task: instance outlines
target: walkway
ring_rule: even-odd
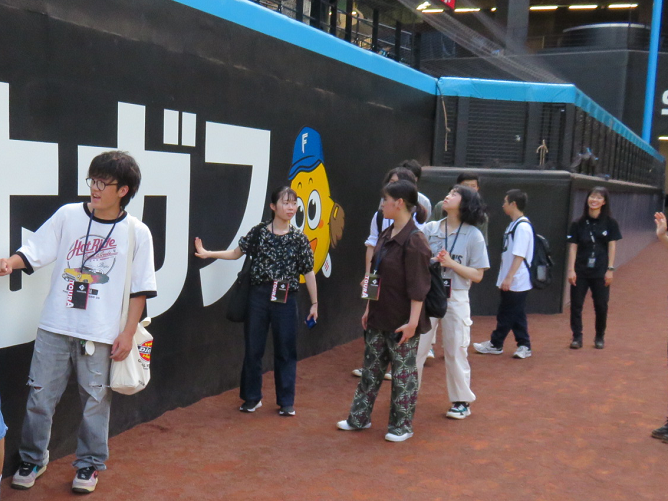
[[[668,403],[666,360],[668,305],[667,250],[655,243],[617,272],[613,287],[606,349],[593,350],[593,307],[587,302],[585,348],[575,351],[569,349],[568,314],[530,317],[534,356],[526,360],[512,360],[513,343],[507,342],[503,356],[471,354],[474,390],[479,395],[471,417],[459,422],[443,418],[447,407],[442,357],[429,361],[417,408],[414,438],[398,444],[383,441],[388,414],[389,384],[384,384],[373,417],[373,428],[360,432],[336,431],[335,422],[346,417],[357,379],[349,373],[361,360],[362,342],[358,340],[299,363],[297,417],[279,418],[273,403],[273,373],[265,375],[265,406],[252,415],[240,414],[236,389],[168,413],[112,439],[109,470],[103,473],[94,500],[107,500],[491,500],[667,500],[668,445],[649,437],[651,429],[662,425]],[[30,492],[12,491],[6,479],[2,486],[2,501],[72,499],[69,488],[73,473],[69,457],[54,462]],[[474,318],[473,341],[485,340],[493,326],[494,318]]]

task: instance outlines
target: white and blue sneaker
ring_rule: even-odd
[[[503,348],[497,348],[492,345],[491,341],[487,341],[480,343],[473,343],[473,347],[478,353],[485,354],[492,354],[499,355],[503,353]]]

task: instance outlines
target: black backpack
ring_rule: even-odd
[[[442,268],[439,262],[429,264],[429,268],[431,281],[431,285],[424,302],[424,307],[428,317],[435,318],[443,318],[447,311],[447,295],[445,285],[442,278]],[[415,233],[422,231],[416,230],[410,234],[409,238]]]
[[[535,289],[544,289],[552,283],[552,270],[554,263],[552,259],[548,240],[543,236],[535,232],[532,224],[528,221],[519,221],[513,228],[509,235],[514,237],[515,231],[518,225],[524,222],[530,225],[534,238],[534,249],[531,267],[525,258],[524,262],[529,272],[532,285]]]

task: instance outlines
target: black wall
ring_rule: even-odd
[[[385,172],[406,157],[429,163],[435,103],[433,96],[170,1],[162,0],[113,0],[93,3],[85,0],[0,1],[0,82],[10,83],[10,138],[57,143],[58,177],[57,196],[11,196],[10,217],[11,252],[21,244],[21,227],[34,231],[59,205],[78,200],[78,146],[117,147],[118,102],[146,105],[146,150],[190,154],[189,230],[187,246],[199,235],[209,248],[228,248],[237,229],[247,202],[250,170],[240,166],[215,167],[204,162],[206,121],[271,130],[268,190],[287,183],[294,141],[302,126],[312,127],[321,134],[332,199],[343,207],[347,218],[342,240],[330,252],[333,268],[330,279],[318,274],[320,320],[314,331],[299,331],[299,357],[311,356],[359,336],[363,304],[359,297],[359,281],[363,273],[364,241],[379,198],[380,180]],[[243,348],[242,326],[224,321],[226,298],[203,308],[198,269],[207,264],[190,255],[182,292],[172,307],[154,320],[150,330],[155,335],[152,382],[144,392],[134,397],[113,396],[111,431],[113,435],[172,409],[237,386]],[[2,409],[9,426],[7,471],[13,467],[27,391],[26,386],[32,343],[0,349],[0,389]],[[50,453],[54,459],[73,451],[80,410],[75,384],[71,382],[57,409]],[[163,111],[167,109],[197,114],[197,143],[195,148],[162,143]],[[158,268],[165,256],[166,212],[170,197],[146,197],[143,218],[154,234]],[[0,150],[0,171],[5,177],[21,166],[8,164]],[[22,279],[12,277],[11,290],[21,291]],[[168,179],[175,187],[185,183],[178,176]],[[13,314],[0,304],[0,317]],[[251,202],[266,207],[267,197]],[[42,305],[36,301],[33,314],[37,315]],[[308,306],[304,289],[301,308]],[[0,287],[10,287],[10,281],[3,279]],[[266,367],[271,368],[269,349]]]
[[[533,290],[528,297],[526,312],[552,314],[561,312],[569,299],[566,283],[567,247],[566,237],[571,221],[581,216],[586,193],[595,186],[604,186],[611,192],[611,205],[613,216],[618,221],[623,238],[617,245],[616,266],[621,266],[633,258],[648,244],[655,241],[653,218],[653,212],[662,210],[663,194],[660,188],[615,181],[609,181],[562,171],[540,172],[531,170],[473,169],[430,167],[425,170],[421,183],[421,189],[431,200],[433,204],[443,199],[463,170],[475,172],[480,176],[480,193],[488,206],[489,214],[488,249],[491,267],[485,274],[481,284],[473,284],[470,294],[472,314],[477,315],[496,315],[500,295],[496,286],[504,231],[510,221],[501,208],[505,194],[509,189],[518,188],[528,193],[529,201],[525,212],[532,222],[536,231],[549,241],[554,262],[553,283],[545,290]]]

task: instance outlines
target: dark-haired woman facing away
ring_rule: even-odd
[[[470,313],[469,290],[473,282],[478,283],[482,280],[484,272],[490,267],[484,236],[476,226],[484,222],[486,217],[484,204],[476,191],[466,186],[456,184],[444,199],[442,207],[447,216],[439,220],[427,223],[422,229],[429,243],[434,260],[441,263],[442,275],[450,292],[447,312],[444,318],[440,320],[442,331],[448,395],[451,405],[445,416],[455,419],[463,419],[470,415],[470,405],[476,398],[470,387],[471,373],[467,353],[470,342],[470,329],[472,322]],[[421,338],[418,350],[418,370],[421,381],[423,367],[431,346],[431,341],[439,323],[439,319],[431,318],[432,331]]]
[[[297,355],[296,340],[298,322],[297,307],[297,293],[299,286],[299,276],[304,275],[311,302],[309,319],[318,317],[316,280],[313,270],[313,253],[307,237],[290,223],[297,210],[297,194],[288,187],[281,187],[272,193],[270,207],[274,213],[273,220],[256,226],[247,234],[239,240],[239,246],[233,250],[219,251],[209,251],[204,248],[200,239],[195,238],[196,256],[201,258],[238,259],[251,249],[253,256],[251,271],[251,288],[246,319],[244,324],[245,342],[245,353],[241,378],[240,395],[244,402],[239,409],[243,412],[253,412],[262,405],[262,363],[268,330],[271,324],[274,344],[275,387],[280,416],[295,416],[294,405]],[[280,291],[281,287],[287,288],[287,294],[273,294],[274,288]]]
[[[569,247],[568,270],[568,280],[571,285],[571,327],[573,336],[570,349],[581,349],[583,339],[582,310],[587,290],[591,289],[595,312],[595,348],[600,349],[604,348],[604,338],[606,327],[610,285],[613,279],[616,242],[622,238],[618,224],[611,216],[610,200],[608,190],[603,187],[594,187],[587,194],[582,215],[580,219],[572,223],[568,237]]]
[[[383,191],[384,204],[383,211],[385,216],[393,220],[393,224],[381,233],[372,258],[372,273],[380,278],[380,288],[377,300],[369,300],[362,321],[365,339],[364,367],[347,419],[337,423],[338,428],[344,430],[359,430],[371,427],[370,417],[387,365],[391,364],[392,383],[390,415],[388,429],[385,439],[394,442],[403,441],[413,436],[412,422],[416,404],[418,387],[416,359],[419,335],[430,330],[430,322],[422,306],[431,284],[429,265],[431,253],[424,236],[417,228],[412,216],[413,211],[417,210],[422,221],[426,216],[426,210],[419,204],[416,185],[404,179],[386,185]]]

